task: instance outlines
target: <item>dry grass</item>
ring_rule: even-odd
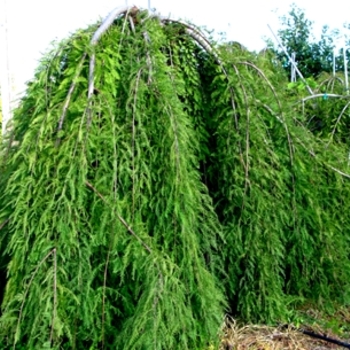
[[[225,322],[223,339],[219,350],[244,350],[248,349],[255,350],[292,350],[296,349],[301,350],[316,350],[339,349],[343,347],[313,338],[295,330],[285,327],[284,328],[252,325],[244,326],[239,326],[235,320],[227,318]],[[312,331],[319,334],[322,334],[335,339],[341,339],[328,330],[327,332],[315,326]]]

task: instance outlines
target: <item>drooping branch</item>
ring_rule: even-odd
[[[108,15],[94,34],[92,38],[90,43],[92,47],[93,51],[90,60],[89,69],[88,92],[88,114],[87,125],[90,126],[92,117],[91,112],[91,98],[93,94],[94,90],[94,81],[95,59],[95,55],[94,48],[97,44],[100,38],[110,27],[113,23],[116,18],[124,14],[127,16],[129,14],[133,14],[137,13],[138,9],[137,7],[122,6],[124,7],[119,7],[115,9]]]
[[[337,126],[339,123],[343,115],[349,106],[350,104],[350,100],[344,107],[341,112],[337,119],[333,129],[331,133],[330,139],[329,140],[327,144],[327,148],[328,147],[330,143],[333,138],[336,131]]]
[[[111,11],[109,15],[104,19],[102,23],[98,29],[94,34],[91,40],[91,45],[95,46],[100,38],[109,28],[113,23],[116,18],[121,15],[130,12],[131,10],[135,11],[139,10],[135,7],[124,6],[122,7],[118,7]]]
[[[82,57],[77,68],[74,78],[67,95],[65,101],[63,108],[62,113],[60,117],[58,125],[57,132],[58,133],[62,130],[63,124],[67,111],[72,95],[76,87],[77,81],[82,69],[84,61],[87,55],[86,51]],[[61,139],[58,135],[58,137],[56,141],[56,148],[59,144]]]
[[[137,95],[142,72],[142,69],[140,69],[137,74],[135,85],[133,91],[134,96],[132,110],[132,217],[134,221],[135,207],[135,153],[136,123],[136,119],[137,107],[136,109],[137,101]]]
[[[338,169],[332,166],[330,166],[330,168],[342,176],[350,179],[350,174],[345,173]]]
[[[285,129],[288,141],[290,157],[291,164],[293,161],[293,144],[287,124],[283,121],[282,117],[283,111],[280,99],[279,99],[276,91],[271,83],[261,69],[260,69],[255,65],[250,62],[245,61],[240,63],[248,66],[256,70],[258,73],[265,81],[268,85],[274,96],[276,101],[277,101],[280,111],[281,118],[277,116],[277,118],[282,124]],[[274,112],[272,115],[276,115]]]
[[[20,308],[19,313],[16,330],[16,334],[19,334],[21,321],[25,302],[26,300],[27,295],[34,279],[40,268],[43,264],[49,257],[51,255],[56,252],[56,248],[55,248],[50,251],[47,254],[38,264],[31,277],[27,287],[24,293],[22,298],[23,298]],[[13,349],[15,350],[17,340],[16,337],[14,338]]]
[[[241,64],[246,65],[254,69],[265,81],[268,85],[274,96],[276,101],[277,101],[281,114],[282,112],[282,107],[281,102],[277,95],[277,93],[275,89],[269,80],[266,76],[261,69],[254,64],[250,62],[246,61],[242,62],[239,62],[239,64]]]
[[[118,213],[116,213],[115,209],[111,208],[116,215],[118,219],[124,226],[131,235],[136,238],[145,249],[151,254],[152,252],[151,248],[136,234],[124,219],[125,218],[121,217]],[[88,187],[95,192],[100,199],[106,204],[110,207],[109,203],[108,202],[104,197],[92,184],[87,181],[85,183],[87,187]]]
[[[346,95],[342,95],[334,94],[322,93],[324,94],[317,94],[303,98],[300,102],[304,102],[308,100],[322,97],[323,98],[329,98],[327,97],[334,98],[345,98],[349,99],[350,97],[350,96]]]
[[[204,34],[194,27],[182,21],[170,19],[171,18],[163,18],[160,20],[164,23],[177,23],[185,27],[186,29],[187,34],[188,34],[206,51],[210,54],[214,55],[215,60],[221,65],[221,61],[220,61],[218,56],[210,42],[204,35]]]
[[[50,343],[52,347],[53,343],[54,325],[56,319],[57,313],[57,252],[55,247],[52,252],[53,254],[54,261],[53,282],[53,296],[54,294],[53,301],[52,321],[52,322],[50,334]]]

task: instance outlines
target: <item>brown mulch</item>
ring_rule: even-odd
[[[296,349],[301,350],[317,350],[340,349],[345,349],[341,346],[317,339],[313,338],[298,331],[287,327],[273,327],[252,325],[244,326],[238,326],[235,320],[227,318],[223,329],[224,333],[221,344],[220,350],[244,350],[248,349],[255,350],[292,350]],[[350,342],[340,338],[330,332],[326,333],[320,329],[312,329],[313,332],[346,342]]]

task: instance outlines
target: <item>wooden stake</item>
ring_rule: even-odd
[[[291,82],[296,82],[295,65],[296,67],[296,54],[297,53],[293,52],[291,57],[293,62],[293,64],[291,64]]]
[[[302,80],[311,96],[312,95],[314,94],[312,90],[297,67],[288,53],[286,49],[282,44],[279,39],[275,34],[270,26],[271,25],[267,25],[274,37],[277,42],[282,49],[289,60],[289,61],[294,67],[296,72]]]
[[[346,53],[346,49],[344,46],[343,51],[344,68],[345,84],[346,95],[347,94],[349,94],[349,86],[348,77],[347,60]]]

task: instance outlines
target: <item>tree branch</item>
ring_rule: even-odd
[[[116,213],[115,209],[112,208],[113,211],[116,215],[119,220],[125,227],[131,235],[135,237],[146,250],[151,254],[152,252],[151,248],[136,234],[122,217],[117,213]],[[110,207],[109,203],[108,202],[104,197],[92,184],[87,181],[85,183],[87,187],[88,187],[94,191],[102,201]]]

